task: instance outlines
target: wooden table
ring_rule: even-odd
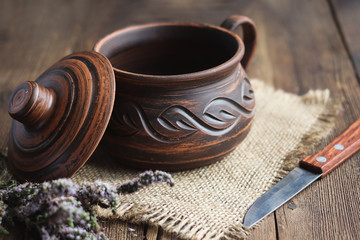
[[[260,1],[247,0],[241,1],[178,0],[114,1],[87,0],[73,1],[43,1],[39,0],[25,1],[0,0],[0,150],[6,148],[11,120],[7,113],[7,102],[11,93],[17,85],[27,80],[33,80],[57,60],[72,52],[90,49],[99,38],[112,31],[130,25],[158,21],[191,21],[218,25],[230,14],[240,14],[250,16],[258,26],[258,45],[255,60],[249,72],[249,76],[259,78],[277,87],[296,94],[305,94],[309,89],[320,88],[329,88],[333,97],[343,99],[342,111],[336,120],[335,130],[317,149],[326,145],[332,139],[360,116],[360,0],[345,0],[292,1],[284,0],[270,1],[266,0]],[[251,231],[250,239],[360,239],[360,154],[357,154],[323,180],[315,183],[272,214],[257,228]],[[162,229],[145,225],[135,225],[117,221],[103,223],[107,235],[112,239],[154,239],[177,239],[175,235],[164,233]]]

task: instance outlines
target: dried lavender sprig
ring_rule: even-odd
[[[92,214],[84,210],[79,201],[72,196],[69,197],[61,196],[52,199],[48,210],[45,215],[46,217],[46,221],[41,222],[41,234],[43,239],[50,239],[56,236],[61,239],[96,239],[98,228],[96,220]]]
[[[119,198],[119,194],[127,194],[135,192],[141,188],[150,186],[153,183],[160,183],[164,182],[173,187],[174,183],[172,176],[168,173],[159,170],[155,171],[156,172],[149,170],[139,174],[139,178],[135,178],[123,184],[118,187],[109,183],[103,182],[102,181],[88,182],[84,183],[82,187],[79,190],[79,198],[82,202],[84,207],[90,209],[91,206],[98,205],[102,207],[111,207],[114,213],[120,202]]]
[[[173,186],[174,182],[172,176],[168,173],[161,171],[157,170],[154,172],[150,170],[149,170],[140,174],[138,178],[135,178],[123,184],[118,188],[118,192],[121,193],[131,193],[135,192],[144,187],[150,186],[153,183],[159,183],[163,182],[169,184],[167,185]]]
[[[7,205],[2,201],[0,201],[0,224],[1,224],[4,217],[7,212]],[[9,233],[5,228],[0,225],[0,233],[5,234],[9,234]]]
[[[119,193],[116,186],[109,183],[98,180],[94,182],[85,182],[80,188],[78,192],[78,197],[81,202],[85,208],[89,209],[93,206],[99,205],[104,208],[110,207],[114,212],[119,203]]]
[[[27,228],[31,228],[37,230],[42,239],[50,240],[51,239],[107,239],[103,233],[99,231],[99,227],[97,223],[96,214],[93,208],[97,205],[107,208],[111,207],[114,212],[119,203],[119,194],[124,193],[131,193],[143,187],[149,186],[153,183],[165,182],[173,187],[173,180],[170,174],[160,171],[147,171],[139,175],[139,178],[134,179],[118,187],[109,183],[98,181],[85,183],[80,186],[69,179],[59,179],[51,182],[37,183],[26,183],[18,185],[15,181],[5,186],[0,186],[0,223],[5,222],[14,226],[16,222],[22,222]],[[0,233],[5,233],[8,231],[0,225]]]

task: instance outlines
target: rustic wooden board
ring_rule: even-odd
[[[339,30],[336,25],[332,14],[332,10],[326,1],[301,2],[297,1],[273,1],[269,11],[263,11],[266,27],[267,48],[270,61],[272,63],[274,83],[277,87],[301,94],[312,88],[329,88],[333,96],[344,98],[343,109],[336,122],[334,132],[313,151],[319,150],[360,116],[360,112],[358,106],[360,102],[360,89]],[[276,218],[278,239],[356,239],[359,234],[359,228],[355,226],[359,220],[359,202],[360,194],[358,186],[359,180],[359,153],[321,181],[317,182],[276,211]]]
[[[334,96],[344,99],[342,114],[337,119],[334,131],[317,149],[326,144],[360,116],[360,89],[355,72],[359,75],[360,31],[358,27],[360,7],[356,0],[343,1],[335,0],[330,4],[326,0],[314,1],[269,1],[265,0],[198,1],[181,0],[171,1],[159,0],[137,1],[128,0],[124,1],[47,1],[43,0],[25,1],[14,1],[0,0],[0,150],[5,150],[11,121],[7,113],[7,102],[11,93],[17,85],[27,80],[33,80],[57,60],[74,51],[89,50],[99,38],[112,31],[133,24],[163,21],[188,21],[219,24],[228,16],[236,13],[250,16],[258,25],[258,47],[254,62],[248,73],[250,77],[256,77],[287,91],[302,94],[313,88],[329,88]],[[251,231],[250,239],[355,239],[359,236],[360,194],[358,185],[360,178],[359,153],[321,181],[317,182],[263,221],[259,227]],[[107,235],[113,239],[178,239],[175,235],[166,233],[160,228],[144,225],[135,225],[120,221],[106,221],[102,224]],[[18,239],[15,235],[8,239]]]
[[[250,235],[248,236],[248,240],[261,240],[259,239],[273,240],[277,239],[276,226],[275,213],[273,213],[270,215],[259,223],[259,224],[255,229],[250,231]]]
[[[341,32],[345,46],[351,59],[357,75],[358,80],[360,81],[360,43],[359,45],[360,37],[360,33],[359,29],[360,17],[359,11],[360,7],[360,2],[356,0],[348,0],[344,1],[340,0],[331,0],[329,2],[333,11],[334,16],[336,23],[338,27]]]

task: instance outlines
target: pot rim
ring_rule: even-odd
[[[99,53],[104,54],[99,50],[115,37],[126,32],[138,29],[152,28],[156,27],[169,26],[180,26],[202,28],[206,28],[223,32],[233,37],[238,43],[238,47],[234,55],[226,61],[214,67],[199,71],[181,74],[165,75],[159,75],[145,74],[126,71],[118,68],[112,67],[116,75],[120,75],[127,78],[143,80],[150,80],[154,83],[155,82],[162,82],[166,81],[173,80],[184,82],[191,81],[198,79],[203,79],[211,76],[216,73],[223,72],[227,72],[231,69],[239,64],[244,54],[244,44],[242,40],[238,35],[231,31],[225,28],[218,26],[207,24],[189,23],[173,22],[168,23],[153,23],[137,25],[126,27],[115,31],[107,35],[102,38],[94,45],[93,50]]]

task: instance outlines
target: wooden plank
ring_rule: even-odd
[[[148,225],[146,229],[145,236],[146,240],[157,240],[158,233],[159,229],[159,227],[152,225]]]
[[[359,82],[360,80],[360,29],[359,31],[360,16],[359,12],[360,6],[360,2],[356,0],[328,0],[333,10],[334,17],[343,36],[343,40],[350,56],[354,67],[356,71]]]
[[[178,236],[178,235],[173,233],[165,232],[163,229],[159,228],[157,239],[160,240],[182,240],[184,239]]]
[[[276,222],[274,216],[276,215],[273,213],[264,219],[255,229],[251,230],[247,240],[258,240],[260,239],[273,240],[277,239],[276,230],[275,225],[276,227]]]
[[[305,3],[300,1],[272,1],[261,14],[266,22],[264,33],[266,43],[260,41],[258,45],[267,44],[266,51],[269,64],[273,70],[271,76],[275,86],[295,93],[302,94],[313,88],[329,88],[333,96],[344,98],[343,110],[337,119],[334,132],[313,151],[319,150],[360,116],[359,105],[360,89],[350,61],[331,13],[331,9],[326,1],[309,1]],[[360,193],[358,188],[359,176],[359,154],[357,154],[321,181],[317,182],[276,211],[276,217],[279,239],[356,239],[359,234],[359,228],[355,226],[359,221],[360,210],[359,205]]]
[[[119,220],[104,220],[100,222],[100,223],[106,236],[110,239],[126,239],[143,240],[144,238],[144,233],[145,225],[139,225],[126,222]]]

